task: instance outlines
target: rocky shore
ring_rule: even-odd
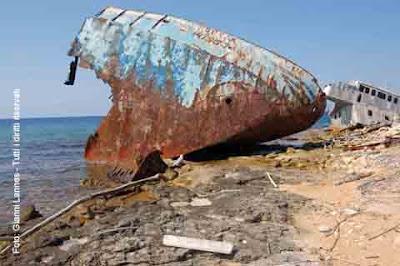
[[[336,131],[309,130],[279,142],[274,142],[245,149],[217,151],[203,151],[185,158],[184,165],[167,171],[159,181],[152,181],[114,195],[95,198],[79,205],[23,240],[20,256],[14,256],[7,252],[1,259],[0,265],[231,265],[400,265],[400,258],[396,253],[400,247],[400,126],[385,126]],[[163,235],[173,235],[228,242],[234,244],[234,251],[229,255],[165,246],[162,242]],[[41,221],[43,217],[34,218],[23,226],[27,228]],[[4,247],[9,243],[4,241],[0,244]]]

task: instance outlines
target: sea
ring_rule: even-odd
[[[30,118],[21,120],[21,155],[20,168],[21,176],[20,193],[22,197],[22,206],[32,204],[45,216],[50,215],[76,199],[93,191],[80,186],[80,181],[85,178],[85,163],[83,157],[84,148],[89,134],[94,133],[103,117],[73,117],[51,118]],[[1,119],[0,124],[0,225],[5,225],[11,222],[13,218],[13,209],[12,204],[14,189],[12,162],[12,129],[13,120]],[[329,126],[329,117],[325,114],[313,127],[320,128]]]

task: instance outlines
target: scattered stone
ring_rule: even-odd
[[[227,172],[229,173],[225,173],[224,176],[225,178],[232,179],[239,179],[241,175],[241,173],[237,172]]]
[[[52,246],[59,246],[63,244],[64,241],[65,240],[59,237],[51,237],[53,236],[49,237],[45,239],[44,240],[41,246],[41,247]]]
[[[355,215],[359,213],[359,211],[354,209],[348,208],[346,208],[342,210],[342,213],[347,216],[351,216]]]
[[[41,261],[42,263],[46,263],[46,264],[51,262],[54,258],[54,256],[46,256],[42,258]]]
[[[137,225],[140,223],[139,219],[135,218],[135,219],[130,218],[132,217],[126,217],[128,218],[124,218],[120,220],[117,224],[116,228],[125,227],[127,227]]]
[[[191,202],[190,203],[191,206],[196,207],[211,206],[212,204],[212,203],[209,199],[205,198],[193,198]]]
[[[319,225],[319,231],[324,234],[328,234],[332,232],[332,228],[329,227],[325,225],[321,225],[320,227]]]
[[[329,213],[333,216],[345,216],[350,217],[359,213],[358,204],[353,202],[348,203],[349,208],[334,211],[320,207],[317,200],[311,200],[306,197],[273,189],[264,175],[266,171],[272,170],[275,161],[277,167],[282,167],[278,174],[273,175],[273,179],[280,183],[289,185],[304,182],[320,181],[319,177],[331,185],[331,177],[343,177],[348,169],[352,169],[346,176],[354,176],[372,169],[379,177],[382,172],[364,165],[379,159],[380,165],[384,168],[396,168],[393,163],[395,156],[385,161],[360,151],[360,156],[348,151],[344,156],[349,156],[348,165],[338,160],[343,153],[341,149],[335,147],[324,158],[319,151],[305,151],[301,149],[289,149],[289,153],[282,152],[269,158],[249,156],[244,163],[242,158],[233,157],[227,164],[216,162],[201,162],[183,166],[177,170],[181,176],[172,182],[163,182],[142,186],[141,190],[153,192],[157,195],[157,199],[150,202],[136,202],[128,205],[121,200],[117,206],[107,205],[109,198],[98,199],[91,207],[95,214],[95,219],[91,219],[90,211],[83,208],[81,213],[77,209],[56,221],[56,225],[37,232],[40,237],[36,246],[32,242],[35,236],[24,243],[24,255],[16,259],[12,256],[7,256],[5,266],[21,260],[19,265],[26,265],[38,263],[56,265],[102,265],[106,263],[110,265],[226,265],[278,265],[306,264],[313,261],[311,255],[317,257],[321,251],[319,246],[309,248],[297,239],[299,233],[293,223],[295,217],[293,213],[301,209],[309,211],[323,211],[324,215]],[[191,236],[197,240],[209,239],[237,244],[239,248],[227,256],[204,252],[198,252],[193,249],[171,247],[162,245],[162,236],[167,235]],[[323,220],[312,229],[317,235],[324,237],[336,230],[333,224],[321,225]],[[397,235],[399,228],[378,241],[389,241],[387,246],[400,247],[400,239]],[[348,243],[347,234],[349,226],[353,230],[352,236],[359,229],[357,221],[353,225],[349,222],[342,228],[341,243]],[[120,227],[134,227],[134,230],[120,230],[94,237],[96,233]],[[326,171],[329,175],[307,172],[314,166],[311,170],[317,170],[319,164],[327,165]],[[333,162],[340,171],[331,173]],[[48,247],[40,247],[44,238],[48,242]],[[297,167],[302,167],[302,163],[306,170],[299,173]],[[200,184],[185,181],[198,179]],[[239,189],[240,193],[225,193]],[[324,261],[330,261],[329,256],[324,256]],[[381,193],[381,187],[376,187],[377,193]],[[194,208],[194,206],[209,206],[213,207]],[[330,243],[334,237],[324,239]],[[91,240],[78,240],[84,236]],[[389,188],[396,191],[397,185]],[[82,223],[81,217],[86,218],[86,222]],[[358,160],[362,160],[362,165],[358,166]],[[327,157],[333,158],[326,162]],[[244,183],[248,185],[237,186]],[[251,166],[247,165],[250,160]]]
[[[297,152],[295,151],[297,150],[292,147],[288,147],[286,151],[286,153],[291,154]]]
[[[260,223],[263,219],[263,215],[265,215],[261,212],[257,212],[259,213],[253,213],[249,216],[247,218],[246,216],[244,220],[249,223]]]
[[[179,175],[179,173],[175,170],[171,168],[167,168],[167,169],[162,175],[162,179],[168,180],[166,181],[172,180],[178,177]]]
[[[42,215],[38,212],[33,204],[31,204],[22,207],[21,215],[20,217],[22,222],[25,222],[33,219],[42,217]]]
[[[72,249],[72,248],[77,247],[84,244],[88,242],[90,240],[86,237],[84,238],[76,239],[72,239],[64,241],[64,242],[60,247],[59,245],[59,249],[63,250],[63,251],[67,252]]]
[[[80,219],[77,217],[73,215],[68,218],[67,225],[72,228],[77,228],[83,225],[84,223],[84,219]]]

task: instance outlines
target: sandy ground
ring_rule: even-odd
[[[72,210],[30,237],[23,243],[22,256],[15,257],[8,254],[1,259],[1,265],[233,265],[400,265],[400,177],[400,144],[376,145],[388,136],[400,136],[400,130],[384,128],[372,131],[364,130],[322,133],[311,130],[291,138],[288,142],[302,142],[306,144],[300,148],[283,146],[275,142],[242,150],[207,151],[187,157],[186,164],[165,174],[169,181],[154,182],[109,198],[101,198],[87,202]],[[235,249],[231,256],[163,246],[161,240],[164,234],[169,234],[229,242],[234,243]],[[267,171],[279,187],[274,187],[267,177]],[[37,223],[38,218],[26,226]]]
[[[326,175],[312,183],[302,183],[291,185],[282,185],[280,189],[312,199],[314,204],[321,208],[304,208],[295,215],[295,225],[299,230],[301,240],[305,242],[306,248],[310,250],[318,249],[321,257],[327,260],[332,259],[336,260],[335,265],[400,265],[400,257],[398,253],[400,246],[400,226],[380,236],[378,235],[400,224],[400,173],[399,162],[400,148],[384,149],[378,153],[365,151],[360,156],[349,153],[341,154],[342,168],[361,174],[366,173],[367,178],[360,180],[339,185],[335,185],[339,179]],[[369,161],[362,166],[364,160]],[[348,158],[353,159],[345,163]]]

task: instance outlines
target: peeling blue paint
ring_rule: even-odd
[[[289,88],[295,86],[297,91],[304,87],[304,92],[310,102],[315,100],[319,87],[313,76],[290,61],[274,53],[237,38],[182,19],[153,14],[147,14],[143,16],[143,12],[129,11],[125,12],[120,15],[123,10],[110,7],[97,17],[87,18],[79,33],[71,55],[83,57],[94,69],[100,73],[109,67],[110,60],[117,58],[119,66],[118,71],[113,75],[119,79],[127,79],[130,74],[134,74],[136,84],[142,86],[152,81],[155,88],[162,91],[166,88],[168,79],[172,82],[175,95],[179,97],[184,106],[191,106],[197,90],[203,90],[228,82],[240,82],[255,87],[258,79],[262,80],[260,91],[267,92],[270,88],[265,87],[268,79],[274,77],[277,92],[290,101],[297,101],[299,92]]]

